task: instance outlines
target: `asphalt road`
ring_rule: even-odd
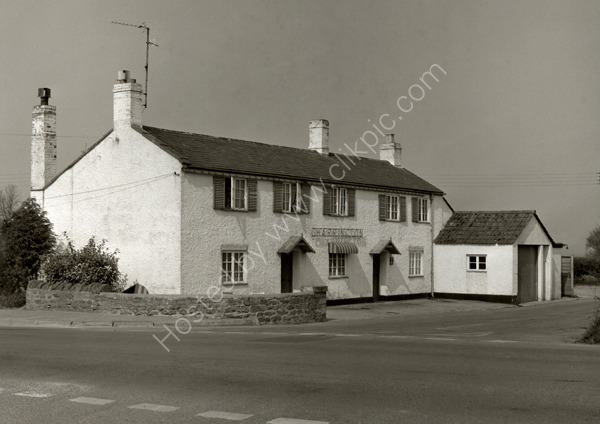
[[[393,315],[361,321],[335,321],[314,325],[220,329],[179,334],[179,343],[171,336],[165,340],[169,353],[151,336],[165,337],[166,329],[127,331],[76,329],[0,329],[0,423],[225,423],[229,422],[287,424],[336,423],[600,423],[600,347],[568,343],[569,339],[581,333],[593,311],[593,302],[584,300],[520,308],[413,316]]]

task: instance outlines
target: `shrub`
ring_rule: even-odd
[[[590,344],[596,344],[600,343],[600,301],[599,301],[593,317],[592,321],[589,326],[585,333],[580,340],[580,342]]]
[[[588,257],[574,257],[574,277],[580,277],[586,275],[600,275],[600,260],[594,258]]]
[[[25,292],[19,290],[19,291],[9,294],[0,295],[0,309],[5,308],[20,308],[26,304]]]
[[[56,238],[52,231],[52,225],[42,208],[36,203],[35,199],[29,198],[0,225],[0,232],[2,237],[5,265],[0,282],[4,291],[15,292],[21,289],[25,289],[28,281],[35,278],[38,274],[43,256],[52,251],[56,244]]]
[[[589,285],[593,286],[594,285],[598,285],[599,283],[597,278],[591,275],[584,275],[576,277],[575,278],[574,285]]]
[[[47,256],[41,267],[41,276],[47,283],[66,283],[87,285],[97,283],[111,285],[115,291],[121,291],[125,284],[125,278],[118,269],[118,262],[117,251],[111,252],[106,246],[106,239],[98,243],[93,236],[84,247],[78,250],[74,248],[72,242],[68,241],[67,245],[58,249],[53,253]]]

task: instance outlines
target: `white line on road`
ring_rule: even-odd
[[[95,405],[105,405],[116,401],[113,400],[87,397],[80,397],[78,398],[70,399],[70,401],[78,403],[90,404]]]
[[[154,404],[143,403],[141,404],[134,405],[127,407],[133,409],[149,410],[159,412],[171,412],[176,410],[180,408],[171,406]]]
[[[209,411],[202,413],[196,415],[207,418],[215,418],[236,421],[240,421],[252,417],[253,415],[246,414],[232,413],[220,411]]]
[[[441,327],[437,328],[438,330],[451,329],[462,328],[466,327],[479,326],[484,325],[481,323],[477,323],[479,324],[469,324],[454,326],[445,327]]]
[[[455,338],[451,338],[435,337],[428,337],[425,339],[430,340],[447,341],[453,341],[457,340]]]
[[[267,422],[267,424],[329,424],[329,422],[317,421],[303,420],[299,419],[281,418],[277,418],[277,419]]]
[[[28,397],[35,398],[46,398],[52,396],[52,394],[39,393],[31,392],[21,392],[17,393],[13,393],[14,396]]]
[[[517,341],[511,340],[487,340],[484,342],[495,343],[517,343]]]

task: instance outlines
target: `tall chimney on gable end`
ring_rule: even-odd
[[[394,167],[402,168],[401,157],[402,148],[400,143],[394,141],[394,134],[386,134],[385,143],[380,146],[380,160],[387,161],[391,163]]]
[[[31,162],[31,190],[41,190],[56,176],[57,170],[56,113],[56,107],[48,104],[48,100],[51,96],[51,90],[48,88],[38,88],[38,97],[40,97],[40,105],[34,106],[32,116]]]
[[[114,129],[116,130],[126,128],[133,126],[142,126],[143,98],[143,93],[142,86],[137,83],[135,79],[130,78],[130,71],[123,70],[118,72],[118,79],[113,88],[113,97]]]
[[[316,120],[310,121],[309,128],[309,149],[325,155],[329,155],[329,123],[326,119]]]

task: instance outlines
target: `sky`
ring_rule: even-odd
[[[394,138],[402,144],[402,165],[442,189],[454,210],[535,210],[555,241],[569,244],[569,254],[583,255],[587,234],[600,223],[600,48],[600,3],[596,0],[391,1],[335,0],[219,1],[92,0],[0,1],[0,187],[15,183],[24,199],[29,189],[31,116],[39,86],[52,88],[50,103],[57,107],[58,168],[63,169],[112,127],[112,88],[119,70],[128,69],[139,82],[144,82],[145,31],[112,23],[146,24],[157,45],[150,50],[148,105],[143,117],[144,125],[304,148],[308,146],[308,121],[315,119],[329,119],[331,151],[353,146],[385,114],[395,118]],[[422,93],[413,86],[434,63],[446,71]],[[398,114],[398,98],[406,110],[411,92],[416,99],[410,112]]]

